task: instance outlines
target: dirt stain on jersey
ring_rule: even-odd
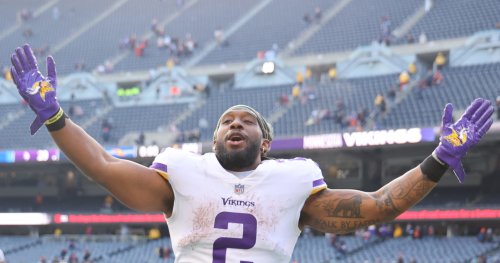
[[[208,236],[213,232],[214,228],[214,224],[215,212],[218,211],[218,204],[215,202],[208,202],[210,203],[202,202],[198,203],[204,203],[204,205],[200,206],[194,210],[193,214],[193,220],[192,224],[193,228],[190,234],[183,238],[178,243],[180,247],[193,246],[201,240],[202,240]]]

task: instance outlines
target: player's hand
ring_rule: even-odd
[[[31,135],[35,134],[38,129],[48,120],[58,112],[60,107],[56,99],[56,90],[57,84],[55,62],[51,56],[47,57],[47,77],[44,77],[39,70],[36,59],[29,45],[27,43],[22,47],[17,47],[11,58],[12,65],[11,70],[11,74],[19,93],[29,105],[31,109],[35,112],[36,117],[30,127]]]
[[[465,177],[465,172],[461,160],[466,154],[469,149],[478,143],[480,139],[484,136],[491,126],[493,122],[491,117],[494,111],[492,104],[489,100],[479,98],[472,102],[461,117],[456,123],[452,123],[452,116],[453,108],[452,104],[448,103],[444,110],[442,122],[442,128],[439,146],[435,149],[434,153],[437,158],[451,167],[461,184]]]

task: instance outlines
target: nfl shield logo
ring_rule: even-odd
[[[236,184],[234,187],[234,193],[239,195],[244,193],[244,185],[240,184]]]

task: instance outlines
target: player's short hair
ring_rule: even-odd
[[[257,111],[251,107],[246,105],[236,105],[227,109],[220,117],[217,123],[217,125],[214,132],[213,138],[214,142],[216,140],[217,132],[220,126],[222,119],[222,117],[228,113],[228,112],[236,110],[240,110],[245,111],[251,114],[255,117],[262,132],[263,136],[263,138],[269,140],[270,143],[273,139],[273,129],[271,124],[267,122],[265,118]]]

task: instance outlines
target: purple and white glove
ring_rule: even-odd
[[[36,117],[30,127],[31,135],[35,134],[44,123],[59,112],[60,106],[56,99],[56,90],[57,84],[55,62],[51,56],[47,57],[47,77],[44,77],[39,70],[36,59],[29,45],[25,44],[22,48],[18,47],[12,55],[11,58],[12,65],[11,70],[11,74],[19,93],[29,105],[31,109],[35,112]]]
[[[434,156],[451,167],[451,168],[461,184],[465,177],[465,172],[461,160],[466,154],[469,149],[478,143],[480,139],[484,136],[491,126],[493,122],[491,117],[494,111],[492,104],[489,100],[479,98],[472,102],[461,117],[456,123],[452,122],[453,105],[449,103],[445,107],[442,120],[442,127],[440,143],[433,153]]]

